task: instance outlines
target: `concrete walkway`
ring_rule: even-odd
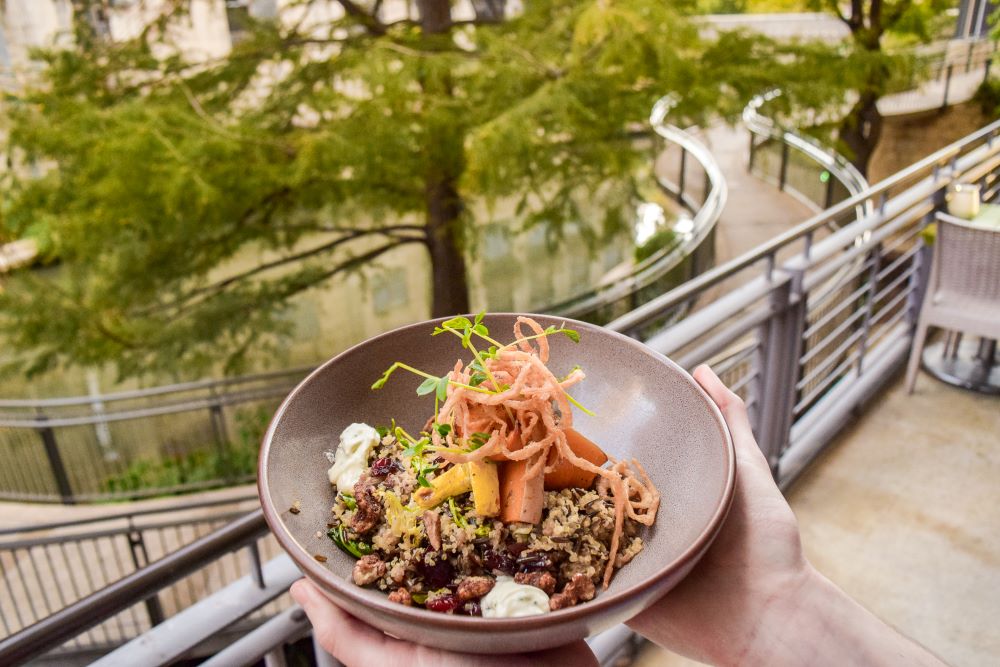
[[[791,489],[788,498],[798,518],[808,559],[821,571],[878,616],[956,666],[995,665],[1000,649],[996,620],[1000,612],[1000,506],[997,502],[997,481],[1000,477],[1000,399],[951,388],[922,374],[914,396],[906,396],[901,379],[871,404],[865,414],[839,437]],[[648,644],[635,664],[639,667],[671,667],[697,664]]]

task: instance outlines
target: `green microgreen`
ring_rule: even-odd
[[[456,505],[454,497],[450,497],[448,501],[450,512],[455,523],[463,529],[468,529],[468,524],[463,514],[459,510]]]
[[[373,552],[373,546],[363,542],[350,540],[346,536],[343,524],[342,524],[328,530],[327,534],[330,539],[342,550],[356,558],[360,558]]]
[[[442,438],[446,437],[451,431],[451,424],[438,424],[435,428],[439,434]]]
[[[426,601],[429,594],[425,592],[423,593],[411,593],[411,600],[416,603],[423,605]]]
[[[478,537],[485,537],[489,535],[492,529],[490,525],[485,524],[478,526],[475,530],[475,535]]]
[[[345,492],[340,492],[340,497],[345,506],[350,510],[356,510],[357,504],[353,494]]]
[[[401,454],[410,458],[410,463],[415,473],[418,484],[424,487],[430,487],[431,485],[426,475],[437,470],[439,465],[426,461],[424,455],[431,443],[430,437],[424,437],[417,439],[410,435],[400,427],[396,427],[396,434],[397,440],[408,445]]]
[[[475,432],[467,438],[468,451],[474,451],[480,448],[486,444],[490,438],[492,434],[480,432]]]

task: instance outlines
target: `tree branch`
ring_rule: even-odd
[[[372,35],[384,35],[386,31],[385,26],[379,21],[377,17],[370,14],[352,0],[338,0],[338,2],[344,9],[346,14],[357,19]]]
[[[206,286],[194,289],[172,303],[155,305],[135,312],[139,315],[146,315],[161,310],[176,308],[179,313],[220,293],[235,284],[267,271],[330,251],[351,241],[370,235],[379,234],[393,238],[400,243],[423,242],[425,237],[402,236],[394,233],[397,229],[403,231],[424,228],[412,225],[401,225],[392,227],[367,230],[357,229],[345,230],[343,236],[310,249],[258,265],[253,268]]]

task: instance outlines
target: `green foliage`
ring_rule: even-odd
[[[193,485],[218,485],[251,479],[256,473],[258,448],[270,417],[271,412],[263,408],[252,410],[240,410],[235,413],[239,436],[236,442],[227,443],[221,446],[213,444],[195,448],[182,454],[161,457],[155,460],[140,460],[131,464],[121,473],[105,480],[102,486],[105,492],[122,494],[152,490],[164,490]]]
[[[657,231],[651,236],[641,245],[636,247],[634,254],[636,262],[640,262],[655,254],[664,248],[674,245],[676,239],[676,235],[672,229],[662,229]]]

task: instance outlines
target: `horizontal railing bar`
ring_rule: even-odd
[[[874,304],[878,304],[882,300],[903,282],[912,277],[912,276],[917,269],[915,266],[911,266],[898,276],[890,283],[876,294],[874,298]]]
[[[736,288],[713,302],[712,307],[696,311],[671,327],[651,337],[646,343],[650,347],[664,354],[670,355],[689,341],[693,340],[726,321],[735,315],[779,288],[781,283],[791,279],[786,275],[776,276],[774,282],[769,281],[762,277],[757,278],[746,284]]]
[[[262,573],[265,584],[261,589],[249,574],[192,605],[93,663],[91,667],[109,667],[123,665],[166,665],[174,662],[200,643],[284,593],[302,575],[289,556],[282,555],[264,564]]]
[[[892,330],[901,320],[907,316],[908,312],[908,308],[901,308],[888,320],[881,326],[874,330],[870,339],[870,344],[873,344],[878,341],[888,332]]]
[[[922,218],[933,209],[933,205],[926,202],[918,202],[897,215],[880,221],[874,216],[867,218],[841,230],[839,238],[828,248],[823,248],[824,259],[833,258],[823,266],[817,266],[820,262],[812,261],[815,257],[808,258],[798,257],[790,261],[789,265],[797,270],[808,272],[804,281],[804,289],[809,292],[825,282],[857,257],[868,253],[891,235]],[[856,242],[860,238],[864,238],[863,244]],[[832,236],[820,242],[825,244]],[[873,226],[877,222],[881,222],[880,226]],[[929,191],[928,197],[934,193]]]
[[[841,379],[841,374],[857,361],[861,353],[860,349],[855,349],[840,365],[827,375],[820,384],[815,387],[793,407],[793,413],[798,415],[804,407],[808,405],[822,394],[830,384],[837,380]]]
[[[293,605],[267,621],[200,664],[199,667],[231,667],[235,665],[252,665],[260,660],[270,651],[307,632],[310,627],[309,621],[301,607]]]
[[[740,378],[735,382],[729,386],[730,390],[735,393],[739,392],[743,388],[752,381],[759,377],[759,372],[756,370]]]
[[[918,224],[904,234],[899,235],[890,243],[885,244],[883,248],[883,254],[888,255],[898,248],[911,241],[920,235],[923,230],[923,224]]]
[[[777,311],[773,304],[767,304],[757,308],[741,317],[737,322],[733,322],[731,327],[715,333],[700,345],[684,354],[675,361],[684,368],[689,369],[700,363],[707,361],[713,356],[719,354],[730,345],[775,315]]]
[[[870,270],[874,264],[874,258],[868,257],[864,262],[856,263],[852,270],[843,272],[843,275],[839,276],[834,284],[828,286],[822,285],[813,285],[813,289],[809,296],[808,303],[810,313],[821,309],[822,304],[837,296],[839,291],[853,281],[857,280],[862,274]],[[838,267],[834,274],[844,271],[850,263]],[[813,295],[814,291],[823,291],[818,295]]]
[[[873,326],[881,321],[884,317],[886,313],[890,312],[912,293],[912,288],[908,288],[895,297],[895,298],[874,314],[871,321],[871,325]]]
[[[11,636],[0,641],[0,664],[15,664],[32,658],[144,599],[166,586],[182,578],[221,554],[237,548],[265,533],[267,529],[261,510],[257,510],[209,534],[196,540],[167,555],[151,564],[126,576],[50,615]]]
[[[88,405],[98,402],[106,403],[124,400],[131,400],[148,397],[245,383],[251,383],[281,377],[299,376],[300,379],[313,370],[316,366],[303,366],[291,369],[267,372],[239,377],[207,379],[143,389],[92,395],[43,399],[0,399],[0,408],[12,408],[19,407],[34,408]]]
[[[855,290],[845,297],[815,322],[808,327],[803,334],[803,339],[807,340],[817,333],[817,331],[826,325],[845,309],[855,305],[855,301],[871,289],[872,283],[867,280],[864,285]],[[810,314],[815,311],[820,309],[810,309]],[[852,279],[856,279],[860,276],[856,275]],[[870,264],[867,270],[870,270]]]
[[[807,364],[829,345],[848,329],[861,317],[865,315],[865,309],[859,309],[850,315],[846,319],[820,340],[813,344],[810,348],[801,358],[800,364]]]
[[[107,412],[71,417],[4,418],[0,415],[0,427],[35,428],[48,428],[97,424],[131,420],[157,416],[202,410],[214,407],[218,407],[284,396],[288,393],[291,387],[283,386],[230,394],[222,394],[206,398],[180,402],[163,404],[158,406],[117,412]]]
[[[79,526],[94,523],[100,523],[156,514],[178,512],[227,504],[234,504],[258,499],[258,495],[254,493],[233,498],[206,500],[194,502],[181,503],[158,508],[151,508],[101,516],[82,518],[74,520],[41,524],[24,525],[0,529],[0,535],[51,530],[71,526]]]
[[[723,361],[713,366],[712,370],[720,377],[751,357],[760,349],[760,343],[754,340],[754,343],[745,347],[741,350],[728,357]]]
[[[796,384],[796,389],[801,390],[817,379],[817,376],[822,374],[824,370],[830,366],[853,345],[858,342],[865,332],[865,329],[859,329],[850,335],[836,348],[831,352],[806,375],[799,380]]]
[[[877,280],[882,280],[908,261],[910,261],[915,254],[920,251],[920,246],[915,246],[904,253],[880,270],[877,276]]]
[[[246,515],[247,510],[230,512],[203,518],[158,522],[134,526],[120,526],[103,530],[19,539],[10,541],[0,541],[0,550],[9,550],[69,542],[79,542],[107,537],[126,536],[137,531],[153,530],[181,526],[193,526],[201,524],[210,524],[221,520],[228,521]]]

